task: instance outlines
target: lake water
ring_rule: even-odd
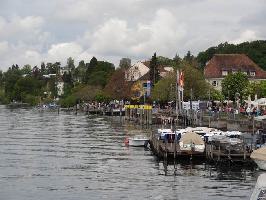
[[[258,176],[261,172],[256,169],[244,169],[240,167],[236,169],[222,169],[202,163],[198,164],[181,163],[177,164],[177,171],[174,177],[174,167],[169,165],[166,176],[164,165],[153,156],[151,152],[142,148],[129,148],[124,146],[123,141],[130,132],[134,131],[134,127],[122,123],[119,117],[86,116],[82,114],[75,115],[71,113],[43,112],[32,109],[6,109],[5,106],[0,106],[0,199],[7,200],[33,200],[62,199],[66,200],[101,199],[159,199],[214,199],[218,200],[239,199],[249,199]]]

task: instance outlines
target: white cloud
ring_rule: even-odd
[[[184,23],[178,22],[173,14],[167,10],[163,9],[159,9],[156,13],[155,18],[148,24],[139,23],[134,27],[129,27],[128,22],[124,20],[114,18],[107,21],[102,25],[93,33],[88,33],[84,36],[84,40],[89,40],[92,46],[88,49],[92,52],[95,52],[99,54],[111,55],[115,56],[119,55],[121,56],[125,55],[132,56],[151,56],[153,52],[157,51],[161,54],[166,55],[173,54],[176,50],[178,42],[183,39],[186,33],[186,27]]]
[[[59,61],[63,62],[67,60],[67,58],[71,57],[74,58],[78,57],[82,52],[82,47],[78,44],[73,42],[71,43],[65,43],[53,44],[49,50],[48,51],[47,60],[50,62],[54,62]]]
[[[189,49],[195,55],[200,51],[204,50],[211,46],[227,41],[237,43],[248,40],[265,39],[266,31],[264,24],[266,4],[263,0],[237,0],[233,1],[215,0],[193,0],[189,1],[183,0],[102,0],[51,0],[41,1],[27,0],[27,4],[19,0],[14,0],[0,5],[0,69],[6,69],[14,63],[21,65],[37,63],[42,61],[51,62],[59,61],[63,64],[70,55],[77,61],[83,59],[88,62],[92,56],[102,59],[108,60],[117,64],[121,57],[129,57],[133,60],[149,59],[155,51],[160,55],[172,57],[177,53],[182,57]]]
[[[11,38],[19,40],[19,39],[32,38],[41,32],[41,27],[42,27],[44,23],[44,19],[42,17],[36,16],[28,16],[24,18],[17,16],[16,16],[8,20],[0,17],[0,38],[11,39]]]
[[[242,32],[238,38],[234,40],[230,41],[231,43],[238,44],[242,42],[248,41],[257,40],[259,39],[255,31],[251,30],[244,30],[246,31]]]
[[[2,41],[4,42],[0,42],[0,56],[8,52],[9,45],[7,41]]]
[[[39,52],[32,50],[27,50],[23,56],[25,61],[23,62],[28,63],[29,63],[34,66],[36,65],[40,65],[40,61],[42,60],[42,56]]]

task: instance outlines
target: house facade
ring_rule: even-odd
[[[141,97],[145,94],[146,98],[150,95],[151,85],[149,74],[150,69],[149,66],[150,62],[149,61],[146,61],[142,62],[138,62],[125,71],[125,80],[128,81],[134,82],[131,89],[133,95],[132,97],[133,99],[137,99]],[[159,73],[162,78],[166,77],[168,74],[174,71],[173,67],[165,66],[158,66]]]
[[[138,62],[136,63],[127,70],[126,69],[125,75],[125,79],[128,81],[136,81],[147,73],[148,73],[149,69],[145,64],[141,62]]]
[[[62,96],[64,93],[64,82],[61,80],[59,80],[56,84],[57,90],[57,94],[58,96]]]
[[[251,81],[259,81],[266,80],[266,72],[262,69],[250,59],[247,55],[243,54],[216,54],[210,59],[212,60],[208,61],[204,69],[204,75],[206,80],[216,89],[221,91],[222,89],[222,81],[228,74],[233,73],[241,72],[247,75],[250,82]]]

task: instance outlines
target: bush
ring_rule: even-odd
[[[59,103],[61,107],[65,107],[65,108],[74,106],[75,104],[76,106],[77,98],[77,97],[73,95],[71,95],[63,99],[60,99]]]
[[[22,101],[31,105],[32,106],[39,104],[38,103],[38,97],[34,96],[30,94],[26,94],[25,97],[24,95]]]

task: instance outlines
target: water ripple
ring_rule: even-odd
[[[128,148],[123,145],[123,141],[132,128],[125,125],[121,119],[95,116],[76,115],[67,113],[47,112],[41,112],[35,109],[7,109],[0,105],[0,185],[1,199],[72,199],[109,199],[197,199],[214,199],[218,200],[239,199],[249,199],[258,173],[250,170],[239,169],[235,171],[225,171],[203,164],[192,165],[188,163],[178,163],[175,177],[173,167],[169,165],[166,175],[163,163],[158,161],[150,152],[140,148]]]

